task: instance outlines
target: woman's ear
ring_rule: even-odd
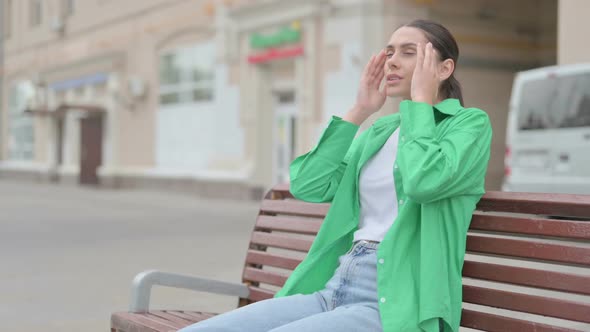
[[[439,64],[439,80],[442,81],[446,80],[453,74],[455,67],[454,61],[451,59],[446,59]]]

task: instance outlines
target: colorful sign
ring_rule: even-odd
[[[304,55],[304,48],[300,45],[296,45],[298,46],[287,48],[275,49],[271,49],[265,52],[252,55],[248,56],[248,62],[252,64],[266,62],[274,60],[283,59],[298,56]]]
[[[293,22],[290,26],[281,28],[280,30],[273,34],[263,35],[259,33],[255,33],[251,35],[250,40],[250,44],[252,48],[257,49],[263,49],[296,43],[301,40],[301,31],[299,22]]]
[[[256,63],[260,63],[303,55],[304,49],[300,43],[301,39],[301,28],[299,22],[295,21],[290,26],[281,28],[280,30],[273,34],[269,35],[264,35],[256,33],[251,36],[250,40],[250,44],[253,49],[257,50],[257,52],[248,56],[248,62],[253,64]]]

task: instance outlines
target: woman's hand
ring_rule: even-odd
[[[361,113],[367,117],[376,112],[379,111],[384,104],[386,99],[386,95],[384,90],[379,88],[384,77],[384,67],[386,59],[385,51],[381,50],[377,55],[373,55],[363,71],[355,105],[353,109]]]
[[[411,97],[412,101],[428,103],[428,104],[433,105],[438,99],[438,95],[440,80],[438,76],[437,63],[437,55],[431,43],[427,43],[426,46],[420,44],[418,45],[416,66],[413,75],[411,85]]]

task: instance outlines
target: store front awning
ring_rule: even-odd
[[[79,111],[86,112],[90,116],[99,116],[105,113],[106,109],[100,106],[95,105],[81,104],[60,104],[56,109],[43,108],[29,109],[31,108],[25,109],[24,113],[36,116],[62,117],[63,117],[70,111]]]

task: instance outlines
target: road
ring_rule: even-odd
[[[201,199],[191,195],[138,191],[118,191],[45,184],[18,183],[1,180],[0,185],[0,312],[0,330],[17,332],[50,331],[109,331],[109,316],[112,311],[125,310],[129,302],[130,284],[135,274],[148,268],[240,282],[245,252],[258,208],[257,202],[215,201]],[[151,301],[154,307],[185,308],[219,311],[229,310],[236,305],[236,299],[193,292],[156,288]]]

